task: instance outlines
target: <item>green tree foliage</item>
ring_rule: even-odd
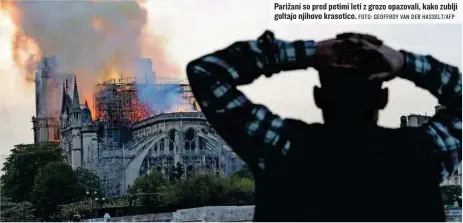
[[[33,204],[29,202],[25,201],[16,203],[11,201],[12,200],[3,196],[2,197],[0,203],[0,221],[3,222],[21,222],[36,221],[35,219],[34,212],[35,212]]]
[[[447,186],[442,186],[441,189],[442,197],[445,205],[454,205],[455,201],[458,201],[461,205],[461,200],[462,190],[461,186],[449,185],[445,185]]]
[[[190,177],[182,181],[175,182],[169,187],[169,191],[167,193],[168,199],[166,199],[169,203],[178,204],[183,204],[189,206],[198,206],[211,204],[216,203],[222,203],[226,201],[225,197],[227,193],[226,185],[224,179],[214,173],[210,172],[196,172]]]
[[[239,204],[243,204],[252,202],[254,190],[254,180],[237,176],[227,177],[223,177],[212,172],[196,172],[186,179],[180,181],[176,181],[167,186],[165,192],[163,193],[163,199],[166,203],[171,205],[173,204],[177,205],[182,204],[188,206],[198,206],[220,204],[227,204],[232,203]]]
[[[130,194],[125,196],[107,199],[105,203],[102,203],[103,207],[131,207],[131,210],[138,210],[143,212],[145,210],[156,210],[156,206],[169,206],[172,208],[180,208],[195,207],[207,205],[253,204],[254,181],[248,178],[244,178],[236,175],[229,177],[225,177],[213,172],[194,172],[187,178],[181,178],[177,180],[168,181],[168,176],[163,173],[153,170],[148,174],[137,178],[129,190]],[[73,213],[79,213],[85,216],[84,212],[88,210],[90,204],[85,200],[66,205],[61,211],[62,220],[67,220]]]
[[[170,182],[167,176],[160,172],[154,170],[147,175],[137,178],[134,184],[130,189],[131,194],[135,195],[142,200],[141,204],[145,205],[182,205],[192,207],[208,205],[225,204],[247,204],[252,202],[254,191],[254,182],[252,178],[248,178],[252,175],[246,174],[244,178],[238,174],[228,177],[224,177],[214,172],[206,171],[199,171],[186,178],[178,178]]]
[[[134,184],[130,188],[129,192],[133,194],[140,194],[140,201],[143,205],[148,206],[159,205],[162,199],[161,194],[169,184],[169,182],[165,176],[160,171],[154,170],[149,172],[149,174],[139,177],[135,180]]]
[[[4,164],[2,170],[5,174],[1,176],[2,186],[1,191],[4,196],[10,197],[13,202],[30,201],[32,188],[34,183],[34,179],[38,169],[48,164],[49,162],[62,161],[61,152],[57,144],[42,144],[38,145],[30,144],[21,144],[15,146],[11,151],[11,153]]]
[[[92,171],[91,170],[79,167],[79,168],[75,169],[74,171],[79,187],[78,195],[81,196],[85,196],[86,191],[93,193],[93,192],[97,192],[97,194],[103,194],[103,187],[101,183],[101,181],[98,175]]]
[[[76,201],[79,185],[73,170],[69,165],[57,162],[53,162],[48,164],[39,170],[35,178],[32,196],[32,200],[36,208],[36,216],[45,220],[50,220],[50,217],[56,214],[60,205],[70,203]]]
[[[241,204],[253,203],[254,189],[255,185],[253,180],[251,179],[253,178],[245,177],[241,177],[233,176],[231,177],[226,179],[227,191],[227,197],[231,202]]]
[[[247,165],[243,165],[240,170],[239,170],[232,175],[234,176],[244,178],[253,179],[253,176],[251,171]]]

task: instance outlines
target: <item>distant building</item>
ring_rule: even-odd
[[[441,183],[442,187],[444,185],[452,185],[461,186],[462,184],[462,165],[460,164],[458,168],[457,174],[448,178]]]
[[[411,114],[407,116],[402,116],[400,120],[400,126],[401,128],[408,127],[418,127],[428,122],[431,117],[432,116],[413,114]],[[462,182],[462,165],[460,164],[456,175],[450,177],[443,181],[441,185],[457,185],[461,186]],[[441,105],[437,105],[436,107],[435,105],[435,113],[437,113],[445,109],[445,107]]]
[[[431,118],[430,116],[414,114],[410,114],[410,115],[401,117],[401,122],[400,126],[403,127],[418,127],[425,123]]]

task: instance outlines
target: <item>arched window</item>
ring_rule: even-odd
[[[185,150],[194,150],[196,145],[196,133],[194,129],[190,128],[186,130],[184,134],[185,140],[185,145],[184,143]]]

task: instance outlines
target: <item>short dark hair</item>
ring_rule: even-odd
[[[364,87],[369,90],[380,90],[382,86],[382,81],[369,80],[370,75],[366,73],[356,69],[338,68],[329,68],[331,69],[326,69],[319,72],[320,85],[324,88],[341,88],[343,89],[351,87]]]

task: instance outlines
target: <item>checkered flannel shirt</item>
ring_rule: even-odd
[[[461,162],[461,147],[462,127],[461,114],[462,98],[461,73],[458,68],[442,63],[431,56],[417,55],[402,50],[401,52],[405,57],[405,65],[400,76],[414,82],[417,86],[427,90],[437,98],[440,104],[447,108],[436,113],[427,124],[423,126],[432,137],[436,145],[436,151],[442,165],[442,174],[443,179],[456,173]]]
[[[286,155],[291,148],[291,143],[285,129],[285,120],[274,114],[265,106],[252,103],[236,86],[249,84],[263,74],[268,77],[281,71],[290,70],[305,69],[311,66],[316,45],[315,41],[299,41],[289,42],[275,39],[273,33],[267,31],[256,40],[239,42],[233,44],[227,48],[202,57],[189,63],[187,67],[187,73],[193,92],[209,122],[242,159],[250,165],[256,164],[260,169],[265,170],[268,163]],[[415,82],[419,86],[423,87],[438,97],[441,104],[451,108],[461,106],[461,75],[456,68],[441,63],[431,57],[416,56],[410,53],[403,51],[407,59],[403,77]],[[461,116],[458,120],[454,113],[449,110],[444,114],[439,114],[430,121],[426,127],[427,131],[434,138],[442,158],[443,172],[444,176],[454,173],[461,159]]]

